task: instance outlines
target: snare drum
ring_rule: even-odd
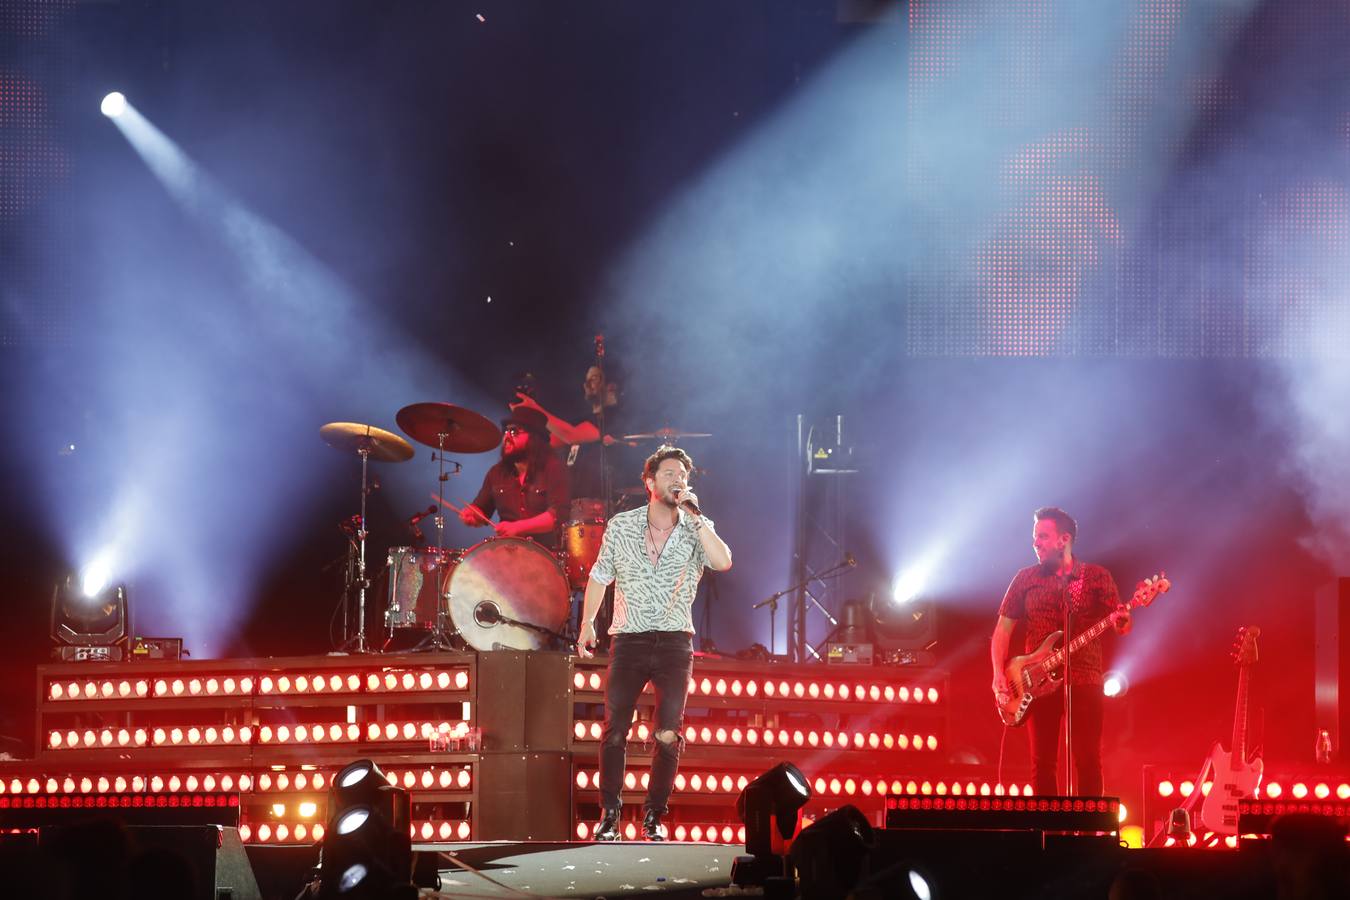
[[[388,551],[388,603],[385,615],[386,629],[405,628],[434,629],[439,615],[447,612],[443,597],[450,573],[459,557],[460,550],[428,548],[394,547]]]
[[[551,551],[532,540],[503,537],[487,539],[465,551],[451,571],[448,589],[450,616],[461,637],[472,647],[481,651],[497,649],[535,650],[546,647],[549,636],[527,626],[532,625],[558,632],[566,622],[570,609],[568,585],[562,566]]]
[[[565,556],[565,564],[568,581],[574,590],[583,590],[587,583],[591,569],[599,555],[606,524],[604,518],[593,518],[588,520],[570,521],[564,524],[562,532],[562,546]]]

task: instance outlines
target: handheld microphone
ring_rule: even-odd
[[[433,504],[426,509],[416,514],[409,519],[408,525],[414,527],[424,519],[429,516],[437,512],[438,508],[437,504]]]
[[[687,492],[688,488],[678,488],[673,491],[675,492],[677,505],[683,506],[695,515],[701,515],[701,511],[697,504],[690,500],[686,499],[682,499],[680,495]]]

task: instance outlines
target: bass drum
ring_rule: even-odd
[[[554,553],[533,541],[519,538],[489,538],[468,549],[451,572],[448,588],[450,617],[461,637],[472,647],[481,651],[500,649],[537,650],[549,645],[550,636],[527,626],[560,631],[566,622],[570,609],[568,583],[562,567]]]

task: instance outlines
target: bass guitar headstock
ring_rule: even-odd
[[[1234,663],[1240,667],[1252,665],[1258,661],[1258,652],[1256,641],[1262,630],[1256,626],[1243,626],[1238,632],[1235,641],[1233,655]]]
[[[1138,583],[1129,603],[1129,607],[1148,606],[1161,594],[1170,590],[1171,584],[1166,575],[1165,570],[1160,572]]]

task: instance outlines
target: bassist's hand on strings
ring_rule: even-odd
[[[1011,695],[1011,685],[1005,673],[1001,671],[995,674],[992,685],[993,692],[1000,703],[1008,699]]]
[[[1113,625],[1117,633],[1123,635],[1128,633],[1132,626],[1131,614],[1129,608],[1124,605],[1119,605],[1116,609],[1110,616]]]

